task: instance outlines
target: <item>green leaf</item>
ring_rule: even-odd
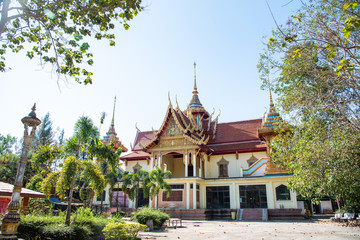
[[[89,49],[90,45],[86,42],[82,44],[80,48],[82,51],[85,51]]]
[[[78,41],[82,39],[83,39],[82,35],[78,34],[77,33],[74,37],[75,40]]]

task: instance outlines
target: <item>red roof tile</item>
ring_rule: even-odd
[[[146,146],[154,137],[154,135],[152,131],[150,131],[142,132],[138,131],[135,140],[134,145],[132,151],[141,151],[142,149],[141,145],[142,147]]]
[[[21,197],[41,198],[45,198],[45,195],[42,193],[31,190],[30,189],[22,188],[21,191]],[[13,189],[13,185],[4,182],[0,182],[0,196],[12,196]]]
[[[258,140],[258,131],[261,127],[262,121],[262,119],[253,119],[255,120],[250,120],[234,122],[224,123],[219,123],[217,127],[217,131],[216,138],[214,139],[210,139],[208,145],[215,143],[223,143],[234,142],[254,140]]]
[[[142,151],[135,151],[137,152],[133,152],[124,156],[120,157],[121,160],[129,160],[127,161],[135,160],[139,160],[150,159],[150,154],[147,153]]]

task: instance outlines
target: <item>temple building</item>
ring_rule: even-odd
[[[216,213],[217,209],[236,211],[239,220],[262,220],[271,218],[271,214],[276,214],[268,210],[285,209],[296,210],[295,214],[300,213],[297,204],[296,193],[288,190],[286,181],[291,175],[275,166],[269,157],[269,153],[274,130],[281,119],[275,108],[270,95],[270,110],[265,120],[261,118],[242,121],[219,123],[219,115],[215,116],[207,111],[200,101],[196,81],[196,69],[194,69],[194,87],[191,99],[186,109],[181,109],[176,100],[176,106],[173,106],[169,98],[169,104],[162,123],[158,130],[144,131],[138,130],[130,153],[120,158],[125,162],[126,171],[136,172],[141,169],[149,171],[157,168],[172,171],[172,178],[166,180],[172,187],[171,197],[167,197],[165,192],[160,193],[157,201],[150,199],[149,204],[154,207],[162,208],[168,211],[175,210],[182,210],[184,219],[187,210],[199,210],[196,214],[203,214],[205,219],[212,219],[207,215]],[[148,200],[140,199],[139,204],[148,204]],[[129,208],[134,207],[134,203],[130,201]],[[189,216],[188,218],[197,218]]]

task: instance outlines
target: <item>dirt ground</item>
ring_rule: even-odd
[[[229,221],[190,221],[184,220],[182,228],[168,228],[163,232],[143,232],[138,235],[142,239],[187,239],[192,240],[219,239],[264,240],[272,240],[276,239],[293,240],[319,240],[344,240],[360,240],[360,227],[346,227],[341,224],[330,222],[330,220],[321,220],[313,221],[309,220],[305,221],[298,221],[294,222],[290,221],[273,221],[263,222],[253,221],[249,222]]]

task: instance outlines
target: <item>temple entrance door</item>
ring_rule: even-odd
[[[150,205],[149,204],[149,198],[145,198],[144,195],[143,189],[141,189],[143,188],[139,189],[138,198],[138,207],[142,207]]]
[[[191,165],[189,165],[188,168],[188,176],[190,177],[194,176],[193,170],[193,166]]]
[[[215,209],[230,208],[230,197],[229,186],[220,186],[218,187],[206,187],[206,191],[207,207],[209,209]]]
[[[240,198],[240,208],[267,208],[266,185],[246,185],[244,186],[239,186]]]

